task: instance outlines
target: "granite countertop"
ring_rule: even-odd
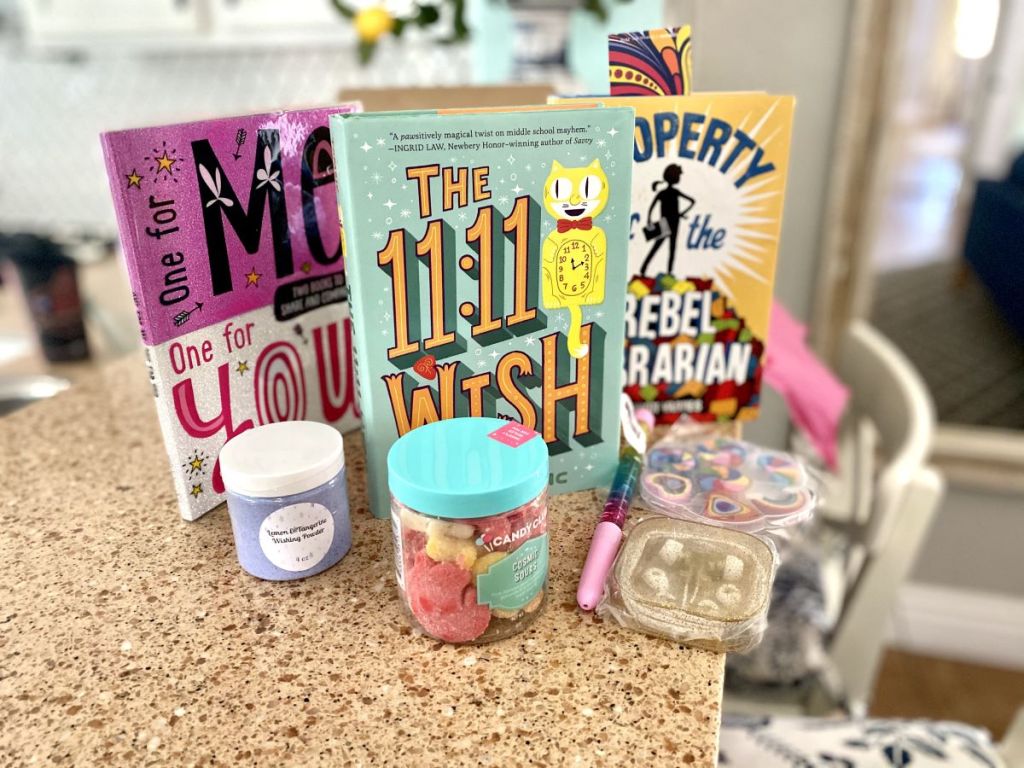
[[[97,372],[54,400],[24,409],[0,421],[0,474],[4,489],[0,506],[0,596],[0,764],[7,765],[475,765],[577,764],[714,765],[725,656],[648,638],[579,613],[573,601],[576,583],[601,499],[593,491],[561,496],[551,501],[551,591],[545,613],[526,633],[491,645],[455,648],[411,633],[401,615],[394,585],[389,523],[371,518],[366,508],[359,434],[345,437],[354,530],[354,550],[335,568],[305,581],[270,583],[245,575],[236,563],[227,511],[222,506],[195,523],[180,521],[142,359],[134,355]]]

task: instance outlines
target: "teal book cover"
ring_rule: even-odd
[[[540,433],[551,453],[549,491],[559,493],[609,485],[617,462],[633,143],[633,108],[589,106],[481,110],[333,115],[331,121],[355,347],[355,362],[364,431],[371,510],[377,518],[390,515],[385,456],[396,439],[411,430],[439,419],[485,415],[520,423]]]

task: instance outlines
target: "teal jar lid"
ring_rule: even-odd
[[[520,424],[496,418],[463,417],[430,423],[408,432],[394,443],[388,453],[388,481],[391,494],[402,504],[429,516],[462,519],[483,517],[508,511],[531,501],[548,486],[549,456],[547,447],[540,435]]]

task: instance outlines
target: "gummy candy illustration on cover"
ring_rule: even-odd
[[[581,340],[582,307],[604,302],[607,239],[603,230],[592,222],[604,209],[608,200],[607,178],[599,160],[595,159],[586,167],[565,167],[555,160],[545,184],[544,201],[546,209],[555,218],[556,226],[544,240],[542,253],[543,281],[542,286],[543,306],[548,309],[565,309],[569,312],[568,351],[575,358],[582,358],[588,353],[588,345]]]

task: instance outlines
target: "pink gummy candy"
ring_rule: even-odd
[[[492,542],[503,539],[511,532],[511,523],[510,516],[506,514],[485,519],[476,523],[476,528],[477,534],[482,543],[490,548],[503,551],[510,548],[509,546],[497,546],[491,547]]]
[[[501,515],[485,519],[476,523],[477,534],[489,551],[510,551],[517,548],[528,539],[537,537],[546,532],[546,519],[540,520],[546,513],[546,505],[531,502]],[[507,540],[508,536],[514,538]]]
[[[546,522],[547,508],[546,504],[540,504],[532,503],[521,508],[521,514],[518,519],[523,523],[531,526],[531,537],[539,535],[546,532]],[[543,518],[543,522],[539,521]]]
[[[519,536],[525,534],[525,538],[520,538],[512,544],[512,549],[520,546],[523,541],[537,537],[546,532],[546,505],[528,504],[516,510],[510,520],[511,532]]]
[[[409,570],[413,565],[417,554],[425,550],[427,538],[425,533],[407,528],[404,528],[402,532],[402,543],[403,565],[404,569]]]
[[[449,562],[435,562],[423,552],[417,552],[407,578],[407,593],[412,613],[426,632],[440,639],[450,642],[466,642],[476,639],[486,630],[490,620],[490,609],[485,605],[477,605],[472,572]]]

